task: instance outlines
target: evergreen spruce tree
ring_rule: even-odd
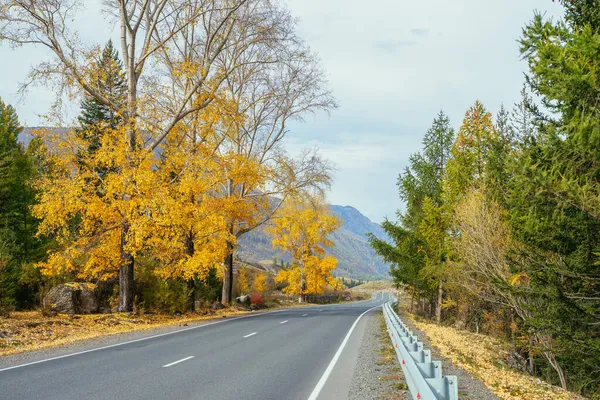
[[[565,7],[566,18],[574,29],[582,29],[587,25],[597,32],[600,28],[600,0],[559,0]]]
[[[22,299],[18,299],[19,291],[23,290],[20,283],[21,269],[23,264],[35,261],[40,257],[40,241],[35,238],[37,223],[30,214],[30,207],[34,201],[34,192],[29,182],[35,173],[35,169],[31,158],[24,150],[18,141],[18,136],[22,129],[19,123],[15,109],[11,106],[6,104],[0,98],[0,309],[8,310],[16,305],[24,306],[30,293],[25,293]]]
[[[17,159],[22,155],[22,150],[19,145],[17,139],[21,130],[16,113],[13,107],[5,104],[0,99],[0,227],[5,228],[14,226],[14,220],[15,216],[13,212],[15,205],[14,190],[18,180],[18,172],[16,168]]]
[[[585,1],[570,1],[567,5],[567,23],[547,21],[540,14],[524,29],[520,48],[529,64],[528,84],[533,94],[540,97],[550,115],[535,119],[536,129],[531,139],[524,143],[511,169],[507,197],[508,209],[515,238],[526,246],[514,261],[514,269],[528,278],[528,286],[519,288],[530,298],[535,298],[530,310],[532,317],[526,322],[530,328],[552,339],[550,351],[544,349],[548,367],[558,384],[578,391],[592,398],[600,396],[600,376],[596,373],[600,354],[600,277],[597,272],[600,261],[600,132],[600,106],[597,101],[600,91],[596,83],[600,78],[600,34],[594,27],[600,26],[597,2]],[[578,16],[573,13],[594,4],[596,8],[589,8]]]
[[[111,41],[109,41],[104,48],[99,58],[94,65],[91,72],[94,76],[95,89],[111,100],[119,104],[123,104],[126,93],[126,84],[122,62]],[[80,125],[79,131],[83,138],[89,143],[87,151],[93,152],[100,146],[103,129],[116,129],[122,121],[119,110],[115,110],[99,102],[94,98],[86,96],[81,104],[81,114],[78,118]]]
[[[442,242],[429,240],[423,234],[423,224],[427,216],[442,206],[442,183],[447,163],[450,157],[454,134],[448,117],[441,110],[423,138],[423,151],[411,156],[409,160],[410,164],[398,178],[399,197],[406,203],[406,211],[398,214],[400,223],[396,224],[386,220],[381,226],[392,239],[394,243],[388,243],[370,234],[369,238],[370,244],[383,259],[392,264],[391,273],[397,283],[412,285],[413,297],[418,293],[426,294],[430,298],[432,288],[436,289],[438,316],[442,293],[439,267],[445,256]],[[429,235],[438,237],[445,236],[445,227],[436,223],[435,227],[429,226],[428,233],[436,231],[437,235]],[[428,204],[430,209],[426,210]]]
[[[521,91],[521,101],[513,106],[513,110],[510,115],[509,119],[515,141],[526,142],[532,139],[535,134],[535,121],[540,119],[539,116],[539,112],[525,86]]]

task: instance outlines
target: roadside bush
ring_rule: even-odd
[[[146,259],[140,257],[136,262],[138,263],[136,286],[137,297],[136,306],[137,310],[171,313],[183,312],[187,309],[188,291],[187,285],[182,280],[174,279],[165,279],[158,277],[153,273],[156,266],[156,262]]]
[[[252,305],[261,306],[265,305],[264,304],[263,301],[262,294],[258,292],[256,292],[251,294],[250,299]]]
[[[196,299],[210,303],[220,300],[222,289],[222,279],[219,279],[216,268],[211,268],[206,278],[202,280],[198,279],[195,280]]]

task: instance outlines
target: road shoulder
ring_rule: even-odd
[[[0,356],[0,369],[57,357],[61,357],[72,354],[81,352],[85,352],[109,346],[124,344],[128,342],[148,339],[160,335],[168,335],[206,325],[211,325],[241,318],[245,318],[270,313],[283,311],[287,310],[282,308],[271,311],[250,313],[230,316],[226,317],[222,316],[210,319],[190,320],[155,327],[148,329],[136,330],[120,333],[108,334],[74,341],[63,344],[48,346],[35,350],[31,350]]]
[[[399,400],[409,400],[410,396],[407,390],[403,373],[386,331],[382,311],[379,309],[369,314],[365,322],[365,327],[362,339],[347,398],[351,400],[372,400],[376,399]]]

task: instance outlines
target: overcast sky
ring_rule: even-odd
[[[300,18],[299,33],[320,56],[340,108],[330,115],[311,116],[302,124],[295,124],[286,142],[292,152],[305,147],[318,147],[327,158],[336,165],[335,182],[328,199],[335,204],[353,206],[378,223],[386,216],[394,220],[396,210],[401,206],[396,187],[397,174],[404,169],[410,154],[419,151],[421,138],[441,108],[450,116],[453,126],[458,127],[467,108],[478,98],[495,115],[502,102],[509,108],[518,100],[523,81],[524,62],[520,61],[517,42],[524,24],[532,18],[535,10],[557,16],[562,15],[561,7],[550,0],[422,0],[289,0],[288,4],[294,16]],[[43,59],[47,53],[39,49],[21,49],[14,51],[3,45],[0,50],[0,98],[16,107],[23,125],[36,126],[42,123],[38,115],[47,111],[53,96],[47,88],[33,88],[20,102],[16,91],[32,64]],[[115,38],[119,32],[100,18],[98,1],[89,1],[85,17],[79,21],[83,39],[104,43],[109,36]]]

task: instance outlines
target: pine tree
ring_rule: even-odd
[[[440,110],[423,139],[423,152],[412,155],[409,160],[410,166],[399,176],[398,186],[401,199],[406,202],[406,213],[399,213],[400,225],[387,221],[382,224],[383,228],[393,240],[393,244],[387,243],[370,234],[369,239],[371,245],[379,255],[392,264],[391,272],[396,282],[411,285],[413,289],[413,299],[416,291],[427,292],[433,287],[437,288],[437,313],[439,318],[442,297],[441,268],[445,255],[443,238],[446,230],[444,219],[440,218],[442,213],[442,183],[446,167],[450,157],[454,134],[448,117]]]
[[[600,0],[560,0],[566,9],[566,15],[567,21],[569,21],[572,27],[576,29],[582,29],[587,25],[597,32],[600,28]]]
[[[505,185],[509,178],[507,170],[507,164],[510,160],[511,151],[515,143],[515,132],[510,123],[510,114],[502,104],[496,118],[495,135],[489,138],[490,144],[486,160],[485,189],[489,198],[500,204],[504,203]]]
[[[561,386],[574,388],[593,398],[600,394],[600,380],[595,373],[600,355],[600,326],[597,319],[600,314],[600,279],[598,275],[600,240],[600,209],[598,202],[600,191],[600,105],[595,101],[600,95],[597,83],[600,78],[600,34],[591,27],[600,25],[600,15],[591,8],[579,16],[587,20],[582,25],[573,13],[580,6],[593,4],[592,2],[574,1],[567,8],[568,23],[546,21],[540,14],[524,29],[521,41],[521,51],[528,61],[530,69],[528,84],[534,95],[539,96],[551,115],[535,118],[536,130],[531,139],[524,143],[511,170],[507,201],[514,237],[525,245],[513,262],[513,268],[528,279],[528,286],[521,288],[524,295],[537,301],[530,302],[531,318],[526,322],[532,329],[552,339],[542,351]]]
[[[20,287],[21,268],[23,264],[33,261],[39,254],[39,240],[34,237],[37,223],[31,216],[29,208],[34,203],[34,193],[29,183],[34,173],[34,167],[31,159],[18,142],[18,136],[22,129],[19,123],[15,109],[11,106],[5,104],[0,98],[0,308],[13,307],[16,303],[16,294]]]
[[[513,110],[509,118],[511,128],[514,133],[515,139],[521,142],[527,142],[535,135],[535,125],[537,109],[525,86],[521,91],[521,101],[513,106]]]
[[[16,113],[13,107],[4,103],[0,100],[0,217],[0,226],[5,228],[14,226],[14,220],[13,208],[15,207],[14,190],[18,180],[18,172],[16,168],[17,159],[22,155],[22,151],[17,141],[18,134],[21,130]]]
[[[123,104],[126,92],[126,84],[122,62],[111,41],[109,41],[104,48],[99,58],[91,68],[95,84],[95,89],[106,97],[118,104]],[[87,94],[81,104],[81,114],[78,118],[80,125],[79,131],[82,136],[89,144],[87,151],[94,152],[100,146],[103,129],[116,129],[123,122],[118,110],[114,110]]]

